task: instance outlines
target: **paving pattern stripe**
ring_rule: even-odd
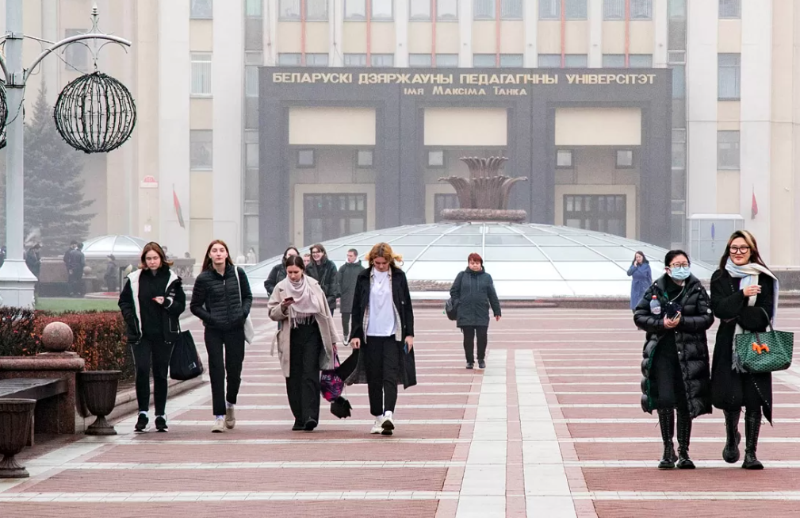
[[[269,462],[215,462],[157,463],[102,462],[88,462],[62,465],[61,468],[67,470],[212,470],[235,469],[261,470],[278,469],[346,468],[368,468],[372,469],[389,468],[412,468],[416,469],[462,467],[467,463],[462,461],[347,461],[326,460],[322,461],[291,461]]]
[[[56,503],[78,502],[87,503],[106,503],[116,501],[139,502],[171,501],[176,502],[213,501],[278,500],[380,500],[390,499],[411,500],[429,500],[458,499],[459,492],[418,491],[329,491],[307,492],[300,491],[280,492],[263,491],[259,492],[219,492],[215,491],[169,492],[72,492],[66,493],[52,492],[0,493],[0,501],[9,503],[31,501],[44,501]]]

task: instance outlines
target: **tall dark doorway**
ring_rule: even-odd
[[[625,195],[565,195],[563,219],[565,226],[609,233],[623,237],[626,237],[626,222],[627,216]]]
[[[367,225],[366,194],[335,194],[304,194],[304,243],[309,244],[316,243],[366,231]]]

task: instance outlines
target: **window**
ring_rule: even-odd
[[[687,0],[668,0],[668,12],[670,20],[685,20],[686,16]]]
[[[259,79],[259,67],[252,65],[247,65],[245,68],[245,97],[258,97],[259,93],[258,91]]]
[[[278,66],[301,66],[301,54],[297,53],[278,53]]]
[[[245,17],[245,51],[262,51],[264,43],[263,38],[263,22],[262,18],[250,17]]]
[[[571,169],[573,166],[573,151],[565,149],[559,149],[556,153],[556,167],[558,168]]]
[[[496,54],[473,54],[473,67],[478,68],[493,68],[497,66],[496,58]]]
[[[458,0],[436,0],[436,15],[438,21],[458,21]]]
[[[345,0],[345,19],[350,20],[366,20],[366,0]]]
[[[672,95],[673,99],[685,99],[685,88],[686,84],[685,77],[685,65],[671,65],[672,71]]]
[[[212,19],[213,11],[212,0],[191,0],[190,7],[190,19]]]
[[[603,232],[625,237],[627,213],[626,208],[626,195],[565,195],[563,201],[563,218],[565,226]]]
[[[312,243],[325,241],[366,231],[367,227],[367,195],[360,193],[335,194],[305,194],[303,201],[303,221],[304,230],[303,241]]]
[[[306,0],[306,19],[310,21],[328,21],[328,4],[327,0]]]
[[[565,68],[583,68],[587,67],[587,55],[577,54],[567,54],[565,57]]]
[[[538,59],[538,66],[541,68],[561,68],[561,54],[539,54]]]
[[[246,0],[245,5],[245,16],[255,18],[262,18],[262,0]]]
[[[297,155],[297,168],[311,168],[315,167],[315,153],[313,149],[304,149],[302,150],[298,150]]]
[[[718,169],[731,170],[740,170],[740,131],[718,131]]]
[[[256,141],[255,143],[248,143],[245,145],[246,163],[246,168],[259,168],[259,145]]]
[[[495,14],[496,10],[495,5],[495,0],[474,0],[473,11],[475,21],[476,20],[491,20],[495,18]]]
[[[616,169],[626,169],[633,168],[633,150],[616,150]]]
[[[686,168],[686,129],[672,129],[672,153],[671,168],[674,170],[681,170]]]
[[[390,67],[394,66],[394,54],[371,54],[370,58],[372,67]]]
[[[344,53],[343,60],[344,66],[353,67],[365,67],[367,63],[367,54],[360,54]]]
[[[523,54],[500,54],[500,68],[523,68]]]
[[[445,159],[443,150],[432,150],[427,152],[427,163],[428,167],[435,168],[445,168]]]
[[[652,68],[652,54],[629,54],[629,68]]]
[[[301,0],[280,0],[279,7],[279,18],[282,20],[299,20],[301,8],[300,3]]]
[[[447,68],[458,67],[458,54],[436,54],[436,66],[439,68]]]
[[[213,165],[212,155],[213,141],[212,130],[190,130],[190,170],[210,170]]]
[[[625,20],[625,8],[626,0],[603,0],[603,14],[604,20]]]
[[[741,0],[719,0],[719,18],[724,19],[737,19],[741,17]]]
[[[196,96],[209,96],[212,94],[211,85],[212,72],[211,67],[211,62],[212,55],[209,53],[191,53],[191,95]]]
[[[608,68],[625,68],[625,58],[624,54],[603,54],[603,67]]]
[[[648,20],[652,19],[652,0],[630,0],[630,16],[631,20]]]
[[[409,17],[411,21],[420,20],[431,20],[431,0],[410,0],[409,9]]]
[[[740,54],[718,54],[718,96],[719,100],[740,100]]]
[[[374,158],[374,154],[373,150],[358,150],[356,159],[357,167],[362,168],[369,168],[373,167]]]
[[[393,20],[393,0],[372,0],[371,18],[374,20]]]
[[[587,17],[587,0],[540,0],[539,5],[539,18],[542,20],[557,20],[561,18],[561,1],[565,2],[564,6],[565,16],[566,20],[585,20]]]
[[[502,0],[501,7],[501,19],[506,20],[519,20],[523,18],[523,0]]]
[[[539,0],[539,18],[542,20],[555,20],[560,19],[561,15],[561,0]]]
[[[69,70],[87,71],[89,64],[89,49],[84,42],[73,43],[67,46],[65,52],[64,57],[66,61],[66,68]],[[84,34],[88,32],[80,29],[65,29],[65,37],[70,37]]]
[[[432,67],[432,59],[430,54],[409,54],[409,67]]]
[[[328,66],[328,61],[329,55],[326,53],[307,53],[306,56],[306,66]]]

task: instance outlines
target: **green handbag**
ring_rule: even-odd
[[[775,330],[770,322],[768,332],[749,332],[736,335],[734,343],[733,368],[739,372],[758,373],[766,373],[788,369],[792,362],[794,333]]]

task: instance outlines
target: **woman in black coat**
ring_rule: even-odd
[[[729,463],[736,463],[741,456],[738,447],[741,437],[738,431],[741,408],[745,406],[745,427],[746,439],[745,458],[742,467],[746,469],[763,469],[763,465],[755,458],[762,414],[772,423],[772,381],[770,373],[754,374],[740,373],[732,369],[732,351],[735,333],[765,331],[774,317],[777,306],[778,290],[777,280],[761,259],[755,238],[748,231],[736,231],[730,238],[718,270],[713,274],[711,284],[711,303],[715,316],[721,320],[717,334],[712,374],[712,400],[714,406],[723,410],[725,416],[726,442],[722,458]]]
[[[337,282],[337,268],[335,264],[328,259],[327,253],[325,247],[321,244],[315,244],[310,248],[311,256],[311,262],[307,265],[306,274],[317,280],[326,296],[332,316],[336,307],[336,301],[340,294]]]
[[[285,264],[287,257],[300,254],[296,247],[290,246],[285,251],[280,262],[273,267],[268,277],[264,282],[264,287],[269,297],[272,293],[276,285],[287,277]]]
[[[693,418],[711,412],[710,373],[706,332],[715,321],[709,306],[709,296],[699,280],[690,273],[690,264],[687,253],[674,249],[665,256],[666,273],[649,288],[634,312],[634,320],[637,327],[647,332],[642,364],[642,408],[647,413],[657,409],[664,450],[658,469],[670,469],[676,466],[680,469],[695,469],[688,453]],[[675,408],[677,412],[679,455],[675,455],[673,440],[675,428]]]
[[[457,326],[462,330],[467,369],[474,369],[474,341],[477,333],[478,362],[480,370],[485,368],[485,355],[488,339],[489,312],[490,306],[497,322],[501,317],[501,311],[500,306],[491,275],[485,272],[481,255],[472,252],[468,257],[468,268],[464,271],[459,273],[452,285],[450,291],[450,298],[457,303]]]

